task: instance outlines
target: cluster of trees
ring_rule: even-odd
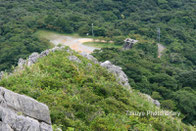
[[[136,35],[141,36],[146,40],[156,40],[158,26],[161,30],[161,43],[167,46],[167,51],[161,60],[156,59],[157,51],[157,47],[152,44],[138,44],[136,48],[130,51],[120,51],[116,49],[103,49],[103,52],[95,52],[95,56],[100,60],[110,60],[114,63],[121,66],[129,77],[130,82],[134,88],[146,93],[150,94],[155,98],[161,101],[163,107],[175,110],[181,110],[185,116],[184,121],[195,124],[195,81],[196,47],[196,18],[195,14],[196,5],[194,0],[120,0],[70,0],[46,0],[48,1],[36,0],[33,1],[19,0],[10,1],[6,0],[1,0],[0,5],[0,70],[10,69],[12,65],[16,65],[19,58],[24,58],[33,52],[40,52],[50,46],[46,41],[38,39],[34,34],[38,29],[46,29],[60,32],[69,33],[77,32],[81,35],[91,34],[91,24],[94,23],[94,32],[95,36],[101,36],[110,38],[117,44],[123,44],[122,39],[127,36],[132,36]]]
[[[172,63],[177,64],[190,60],[189,64],[194,64],[196,60],[194,56],[196,39],[195,34],[196,25],[195,6],[194,1],[180,0],[149,0],[145,1],[141,0],[124,0],[120,1],[114,0],[97,0],[93,1],[85,0],[54,0],[42,1],[40,0],[28,2],[30,1],[20,0],[10,1],[2,0],[0,4],[0,25],[1,23],[0,32],[0,41],[2,58],[0,60],[0,71],[11,67],[11,65],[15,64],[20,54],[20,57],[25,57],[34,51],[38,52],[48,47],[33,36],[33,32],[40,28],[45,29],[68,33],[77,32],[81,35],[91,34],[91,24],[94,23],[94,32],[95,36],[102,36],[112,38],[116,36],[122,36],[138,34],[147,38],[145,39],[156,39],[156,31],[157,27],[161,27],[161,42],[166,45],[168,45],[169,50],[176,53],[177,57],[182,55],[183,59],[175,59]],[[4,45],[9,45],[14,48],[16,44],[13,40],[19,42],[18,47],[24,48],[24,51],[15,54],[13,50]],[[4,56],[5,52],[12,54],[9,59]],[[173,56],[169,51],[168,54]]]
[[[150,95],[155,99],[160,101],[163,108],[182,112],[184,116],[183,117],[183,121],[186,123],[190,123],[194,125],[196,124],[196,111],[195,113],[196,105],[196,80],[195,82],[196,76],[196,71],[194,70],[189,71],[176,67],[171,63],[166,61],[165,59],[161,59],[157,58],[157,45],[149,43],[138,43],[130,50],[123,51],[122,49],[112,48],[104,48],[101,50],[96,50],[93,54],[98,60],[102,61],[109,60],[113,63],[122,67],[124,71],[127,75],[129,79],[129,82],[133,88]]]

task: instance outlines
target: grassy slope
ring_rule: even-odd
[[[5,78],[0,81],[0,86],[2,86],[18,93],[27,95],[36,99],[41,102],[45,103],[50,107],[52,121],[54,125],[62,126],[63,130],[66,130],[69,126],[78,130],[90,131],[95,130],[105,130],[109,131],[116,130],[131,130],[135,129],[142,130],[166,130],[170,131],[179,130],[191,130],[189,127],[181,123],[179,119],[163,116],[165,117],[152,117],[148,116],[142,117],[130,117],[126,115],[126,111],[138,111],[159,110],[158,108],[145,100],[145,98],[141,97],[138,92],[134,91],[131,94],[116,82],[114,76],[110,74],[104,69],[74,52],[72,53],[79,58],[83,63],[76,63],[71,61],[67,58],[70,54],[65,51],[56,51],[55,53],[51,53],[50,55],[39,60],[39,62],[29,68],[27,67],[22,71],[16,72],[11,76]],[[92,67],[88,67],[88,63],[92,63]]]
[[[112,48],[112,47],[116,48],[120,48],[123,46],[121,45],[116,45],[112,43],[100,42],[87,42],[83,44],[85,45],[99,48]]]

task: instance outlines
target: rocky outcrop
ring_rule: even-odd
[[[27,60],[25,60],[21,58],[19,59],[18,63],[18,67],[19,69],[23,69],[25,67],[23,66],[28,66],[28,67],[32,65],[38,61],[38,59],[44,57],[48,55],[52,52],[56,52],[54,51],[65,49],[65,47],[63,46],[61,47],[55,47],[51,49],[46,50],[40,53],[41,54],[34,52],[36,53],[33,53],[29,56]],[[71,52],[70,49],[67,49],[67,52]]]
[[[80,55],[92,61],[93,63],[98,64],[99,64],[98,60],[91,55],[90,55],[86,53],[80,53]]]
[[[74,56],[69,56],[68,58],[69,60],[74,62],[81,63],[81,61],[78,57]]]
[[[123,72],[121,67],[114,65],[109,61],[106,61],[100,64],[100,65],[105,68],[111,73],[115,75],[116,78],[119,83],[120,84],[126,88],[131,92],[131,88],[129,83],[127,75]],[[146,99],[150,102],[158,107],[160,107],[160,102],[157,100],[155,100],[150,96],[149,95],[140,93],[140,95],[145,97],[145,99]]]
[[[124,43],[123,49],[127,50],[132,48],[134,44],[138,42],[138,40],[133,40],[135,39],[126,38],[128,39],[124,40],[125,44]]]
[[[2,87],[0,87],[0,131],[52,131],[52,129],[50,115],[48,107],[44,104],[40,103],[33,99],[29,97],[15,93],[6,89]]]
[[[40,53],[40,54],[36,52],[33,53],[25,60],[21,58],[19,59],[18,63],[18,67],[16,68],[15,69],[13,72],[16,72],[21,70],[24,69],[25,66],[29,67],[37,62],[39,58],[41,58],[47,56],[52,52],[54,52],[58,50],[62,50],[65,49],[65,46],[61,46],[63,47],[55,47],[51,49],[46,50]],[[4,72],[0,72],[0,80],[2,79],[5,73]],[[72,54],[72,50],[69,49],[69,47],[66,51],[71,54]],[[9,73],[8,76],[12,75],[12,73]]]
[[[150,102],[157,106],[158,107],[160,107],[160,102],[157,100],[155,100],[150,96],[149,95],[140,93],[141,96],[145,97],[145,99],[146,99]]]
[[[80,53],[80,55],[90,60],[94,63],[96,64],[100,64],[100,65],[108,70],[108,72],[113,73],[116,78],[116,79],[120,85],[124,86],[126,88],[131,92],[131,88],[129,82],[128,83],[128,78],[124,72],[123,72],[121,67],[114,65],[109,61],[106,61],[102,63],[98,62],[98,60],[91,55],[86,53]],[[61,47],[56,47],[52,49],[46,50],[40,53],[41,54],[35,53],[31,54],[27,60],[19,59],[18,65],[18,69],[23,69],[25,65],[26,66],[30,66],[38,61],[38,59],[44,57],[48,55],[52,52],[54,52],[58,50],[62,50],[66,48],[63,46]],[[66,51],[71,54],[70,55],[68,58],[70,61],[78,62],[76,63],[81,63],[81,60],[77,57],[73,55],[73,51],[68,48],[68,49],[64,51]],[[160,105],[159,101],[153,99],[148,95],[144,94],[148,100],[157,106],[161,106]],[[139,42],[138,41],[130,39],[126,41],[131,41],[133,43]],[[88,63],[87,67],[91,67],[93,65],[90,63]]]
[[[129,84],[127,75],[123,72],[121,67],[114,65],[109,61],[106,61],[100,64],[100,65],[105,68],[111,73],[114,74],[119,84],[120,84],[128,89],[132,89],[131,88]]]
[[[109,61],[106,61],[102,63],[99,63],[98,60],[91,55],[85,53],[81,53],[79,54],[86,58],[90,60],[94,63],[97,64],[101,64],[99,65],[107,69],[108,71],[109,72],[115,75],[116,79],[117,79],[118,83],[130,90],[131,88],[129,84],[127,75],[123,72],[121,67],[114,65]]]

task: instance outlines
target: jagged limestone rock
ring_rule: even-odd
[[[69,56],[68,58],[69,60],[74,62],[81,63],[81,61],[78,57],[74,56]]]
[[[105,68],[111,73],[113,73],[116,77],[116,78],[119,83],[120,84],[128,89],[132,89],[131,88],[129,84],[127,75],[123,72],[121,67],[113,65],[110,61],[106,61],[100,64],[100,65]]]
[[[93,63],[98,64],[99,64],[98,60],[91,55],[88,54],[83,52],[84,53],[80,53],[80,55],[92,61]]]
[[[38,61],[38,59],[44,57],[48,55],[52,52],[56,52],[54,51],[65,49],[65,47],[63,46],[61,47],[55,47],[51,49],[46,50],[40,53],[40,54],[35,52],[31,54],[27,60],[23,60],[22,58],[19,59],[18,64],[19,69],[23,69],[25,67],[23,66],[28,66],[28,67],[32,65]],[[69,48],[67,51],[68,52],[70,52]]]
[[[37,61],[40,57],[39,53],[35,52],[36,53],[32,53],[29,57],[28,60],[28,64],[26,65],[30,66],[36,62],[37,62]]]
[[[15,130],[11,129],[11,127],[7,124],[0,122],[0,131],[13,131]]]
[[[52,131],[52,127],[51,126],[47,126],[49,125],[43,122],[41,122],[40,127],[40,131]]]
[[[92,61],[92,62],[96,64],[100,64],[102,67],[106,68],[109,72],[114,74],[116,78],[119,83],[120,84],[125,87],[131,91],[131,88],[129,84],[127,75],[123,72],[121,67],[113,65],[110,61],[106,61],[102,63],[99,63],[97,59],[93,57],[93,56],[86,53],[81,53],[79,54],[86,58]]]
[[[160,102],[158,100],[154,100],[153,103],[158,107],[160,107]]]
[[[23,64],[24,66],[26,64],[26,60],[25,60],[21,58],[20,58],[18,62],[18,66],[21,68],[23,68]]]
[[[46,56],[49,55],[50,51],[48,50],[44,50],[46,51],[41,52],[40,57],[41,58]]]
[[[127,50],[132,48],[134,44],[138,42],[138,40],[133,40],[135,39],[126,38],[128,39],[124,40],[125,44],[124,43],[123,49]]]
[[[1,121],[0,126],[0,130],[4,131],[4,127],[6,129],[5,131],[52,131],[52,129],[50,115],[48,107],[44,104],[40,103],[33,99],[29,97],[15,93],[6,89],[2,87],[0,87],[0,119]]]
[[[158,100],[154,100],[150,95],[140,93],[140,95],[145,97],[148,101],[154,104],[158,107],[160,107],[160,102]]]

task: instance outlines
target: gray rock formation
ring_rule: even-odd
[[[0,131],[13,131],[15,130],[11,129],[11,127],[7,124],[0,122]]]
[[[153,103],[158,107],[160,107],[160,102],[158,100],[154,100]]]
[[[138,42],[138,40],[133,40],[135,39],[126,38],[128,39],[124,40],[125,44],[124,43],[123,49],[127,50],[132,48],[134,44]]]
[[[32,65],[38,61],[38,59],[44,57],[48,55],[52,52],[56,52],[54,51],[65,49],[65,47],[64,46],[60,47],[55,47],[51,49],[46,50],[40,53],[41,54],[34,52],[36,53],[32,53],[27,60],[23,60],[21,57],[18,62],[18,67],[19,69],[23,69],[25,67],[23,66],[28,66],[28,67]],[[69,48],[67,51],[68,52],[70,52]]]
[[[131,88],[129,84],[127,75],[123,72],[121,67],[113,65],[110,61],[106,61],[100,64],[100,65],[105,68],[111,73],[113,73],[116,77],[116,78],[119,83],[120,84],[128,89],[132,89]]]
[[[33,99],[29,97],[15,93],[6,89],[2,87],[0,87],[0,131],[52,131],[52,129],[50,115],[48,107],[44,104],[40,103]]]
[[[160,102],[158,100],[154,100],[150,95],[140,93],[140,95],[144,96],[148,101],[154,104],[158,107],[160,107]]]
[[[18,66],[20,67],[24,67],[22,66],[26,64],[26,60],[25,60],[21,58],[20,58],[18,62]]]
[[[41,58],[46,56],[49,55],[50,51],[48,50],[44,50],[46,51],[41,52],[40,57]]]
[[[90,55],[86,53],[80,53],[80,55],[92,61],[93,63],[98,64],[99,64],[98,60],[91,55]]]
[[[121,67],[113,65],[110,61],[106,61],[102,63],[99,63],[98,60],[91,55],[85,53],[81,53],[79,54],[86,58],[90,60],[94,63],[96,64],[100,64],[100,65],[108,70],[108,72],[109,72],[115,75],[116,78],[119,83],[120,84],[125,87],[131,91],[131,88],[129,84],[127,75],[123,72]]]
[[[74,62],[81,63],[81,61],[78,57],[74,56],[68,56],[68,58],[69,60]]]
[[[29,57],[28,60],[28,64],[26,65],[30,66],[35,63],[37,62],[37,61],[40,57],[39,53],[35,52],[36,53],[32,53]]]

